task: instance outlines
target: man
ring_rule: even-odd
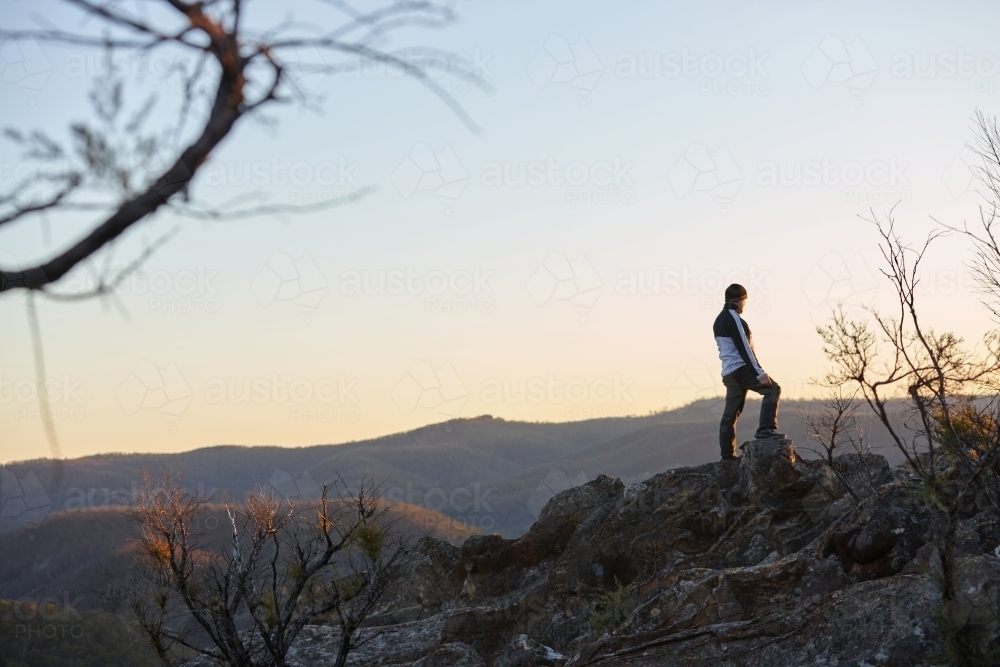
[[[744,407],[748,389],[761,394],[763,398],[760,412],[759,423],[755,438],[760,439],[786,437],[777,431],[777,416],[780,387],[761,367],[756,357],[749,327],[740,316],[747,301],[747,290],[739,284],[731,284],[725,291],[725,306],[714,322],[713,329],[722,365],[723,383],[727,389],[725,407],[720,426],[720,447],[723,460],[736,458],[735,425]]]

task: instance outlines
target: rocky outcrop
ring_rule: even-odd
[[[462,551],[452,544],[427,536],[420,539],[414,547],[411,559],[403,572],[399,585],[394,588],[374,616],[369,618],[367,626],[383,627],[417,620],[431,616],[441,611],[442,606],[456,597],[460,592],[464,579],[463,571],[459,566]]]
[[[609,666],[660,667],[697,665],[783,667],[805,665],[919,665],[942,646],[935,615],[941,604],[928,532],[935,517],[904,472],[890,471],[881,456],[843,459],[839,476],[822,462],[801,459],[790,440],[764,440],[745,443],[741,459],[672,470],[629,487],[606,476],[554,496],[530,530],[517,540],[477,534],[459,548],[426,537],[417,547],[417,559],[392,603],[361,630],[373,639],[351,655],[347,664],[360,666],[557,667]],[[980,512],[963,520],[958,535],[963,592],[986,604],[996,592],[1000,571],[1000,526],[992,513]],[[612,634],[600,634],[589,620],[603,597],[615,590],[632,597],[628,615]],[[336,641],[329,628],[311,628],[296,647],[295,665],[320,664],[323,646],[329,653]],[[862,474],[871,483],[856,502],[842,481]]]

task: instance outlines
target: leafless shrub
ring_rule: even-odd
[[[808,428],[808,435],[816,441],[818,448],[806,446],[807,450],[818,454],[839,479],[856,503],[874,493],[876,484],[875,473],[870,466],[870,438],[866,437],[863,427],[858,422],[856,413],[859,406],[856,395],[848,392],[840,386],[832,389],[818,412],[802,411],[801,417]],[[843,457],[851,454],[854,465]]]
[[[231,524],[231,537],[220,550],[204,545],[196,528],[209,503],[181,487],[181,478],[166,471],[157,487],[144,470],[142,490],[128,513],[140,530],[135,553],[136,577],[112,587],[107,597],[115,610],[130,619],[145,635],[165,665],[172,665],[180,654],[200,654],[229,667],[285,667],[288,650],[306,625],[332,619],[340,634],[336,667],[342,667],[352,649],[378,635],[370,632],[360,641],[357,630],[396,584],[410,553],[406,544],[393,532],[379,489],[370,476],[360,481],[357,490],[349,490],[342,479],[325,487],[316,505],[278,500],[272,492],[257,491],[246,495],[244,501],[225,504]]]

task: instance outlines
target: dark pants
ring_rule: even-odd
[[[725,406],[720,426],[720,441],[721,457],[728,458],[735,456],[736,446],[735,427],[738,419],[744,408],[747,391],[753,391],[761,394],[763,398],[760,413],[758,430],[777,429],[777,416],[781,387],[772,380],[771,386],[764,386],[758,380],[755,371],[749,366],[744,365],[732,373],[723,377],[723,383],[727,389]]]

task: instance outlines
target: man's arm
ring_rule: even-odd
[[[759,364],[747,337],[739,314],[734,310],[729,310],[733,320],[731,332],[731,337],[741,357],[747,365],[751,367],[755,372],[759,381],[766,386],[771,382],[769,377]]]

